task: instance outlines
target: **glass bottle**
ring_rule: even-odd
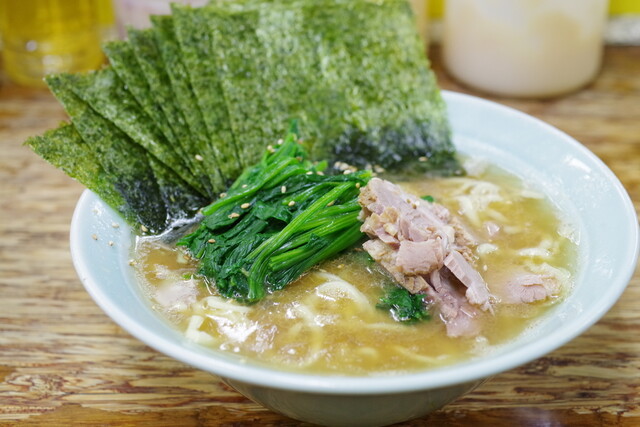
[[[98,68],[104,60],[100,47],[102,27],[98,21],[98,8],[103,0],[98,1],[76,0],[0,0],[0,30],[2,34],[3,46],[2,54],[5,71],[10,80],[22,85],[44,87],[43,77],[50,73],[83,71]]]

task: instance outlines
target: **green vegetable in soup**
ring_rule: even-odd
[[[358,216],[360,208],[357,199],[360,187],[366,185],[371,175],[367,170],[349,174],[327,175],[323,174],[324,164],[314,164],[307,159],[307,153],[299,143],[295,133],[289,133],[281,145],[267,151],[259,164],[245,170],[224,197],[203,209],[204,219],[196,231],[184,237],[178,244],[187,247],[193,256],[202,260],[199,272],[213,283],[222,295],[246,302],[258,301],[271,291],[281,289],[316,264],[352,246],[362,238]]]
[[[412,294],[405,288],[394,286],[385,296],[381,298],[377,307],[383,309],[388,309],[391,313],[394,319],[400,322],[411,323],[431,319],[424,301],[425,294]]]

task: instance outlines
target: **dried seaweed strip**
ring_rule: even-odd
[[[166,139],[136,101],[112,68],[107,67],[87,74],[60,74],[63,83],[80,98],[89,104],[95,111],[114,124],[134,141],[169,167],[201,194],[207,194],[176,151]]]
[[[115,177],[105,171],[92,149],[84,141],[73,125],[69,123],[63,123],[57,128],[49,130],[42,135],[29,138],[25,143],[37,154],[51,164],[79,182],[92,191],[124,217],[128,223],[135,223],[137,216],[130,210],[126,201],[114,186]]]
[[[213,190],[217,192],[223,192],[234,177],[226,175],[223,171],[224,167],[219,159],[221,158],[217,145],[211,144],[207,128],[201,111],[191,85],[188,72],[183,62],[179,44],[175,36],[173,20],[171,16],[151,16],[153,25],[151,29],[165,66],[175,100],[175,105],[180,111],[189,129],[194,147],[193,152],[211,153],[207,155],[202,155],[203,159],[213,178],[215,173],[219,174],[223,182],[222,186],[214,185]]]
[[[345,131],[344,114],[355,106],[349,104],[346,96],[351,87],[351,82],[344,78],[339,68],[331,69],[332,61],[347,53],[337,50],[327,51],[326,37],[340,37],[340,32],[334,30],[334,24],[328,19],[322,32],[315,31],[314,23],[316,16],[324,13],[324,6],[304,2],[280,1],[270,5],[260,4],[258,8],[260,15],[258,33],[265,48],[265,55],[271,59],[271,80],[269,91],[277,93],[284,103],[283,109],[291,116],[299,118],[303,126],[302,136],[313,147],[328,147]],[[311,152],[316,159],[330,158],[331,153],[318,154],[318,149]]]
[[[206,189],[209,197],[223,190],[225,183],[219,172],[215,154],[205,140],[200,143],[192,134],[187,122],[181,110],[177,104],[166,67],[151,29],[141,30],[130,29],[128,32],[130,45],[136,62],[140,67],[140,72],[148,85],[150,101],[162,111],[162,118],[175,136],[173,140],[185,160]]]
[[[246,1],[223,6],[228,11],[239,11],[237,19],[261,39],[262,46],[252,45],[253,52],[243,57],[221,35],[232,34],[232,25],[216,25],[219,69],[232,69],[232,59],[241,58],[243,70],[263,69],[254,82],[256,87],[245,86],[246,92],[229,90],[229,74],[221,74],[226,98],[238,100],[245,94],[247,102],[241,102],[239,107],[230,102],[231,117],[244,117],[238,110],[252,113],[258,123],[276,121],[273,117],[256,109],[252,112],[251,94],[261,87],[263,93],[268,93],[272,105],[280,101],[280,109],[274,113],[299,117],[304,125],[304,137],[313,143],[312,155],[316,158],[335,158],[362,166],[373,163],[392,168],[402,167],[412,160],[429,159],[416,165],[421,170],[440,169],[445,173],[455,173],[459,167],[455,158],[444,104],[423,51],[423,46],[417,34],[410,8],[404,1],[392,0],[377,3],[361,0],[321,0],[312,2],[279,0],[272,2]],[[243,80],[239,78],[233,83],[242,89]],[[360,21],[367,25],[353,25]]]
[[[263,45],[256,32],[259,16],[257,12],[253,11],[240,14],[232,13],[216,8],[205,8],[200,11],[206,21],[211,37],[216,48],[212,53],[215,60],[211,63],[216,66],[215,71],[228,106],[228,115],[234,135],[240,143],[243,160],[250,164],[258,162],[267,144],[273,144],[282,135],[286,133],[289,120],[282,119],[289,114],[279,92],[270,90],[274,77],[271,72],[273,68],[271,59],[266,53]]]
[[[206,18],[205,9],[194,9],[173,4],[172,6],[175,36],[178,40],[183,60],[188,72],[190,81],[204,119],[212,145],[217,148],[218,158],[222,172],[226,177],[237,177],[245,166],[251,165],[245,159],[241,149],[237,144],[232,131],[228,113],[228,107],[220,87],[214,53],[216,49],[209,30]]]
[[[105,44],[103,48],[112,66],[129,91],[147,114],[185,162],[192,172],[202,183],[202,188],[206,189],[208,195],[210,191],[210,183],[200,168],[199,162],[194,159],[190,161],[190,157],[181,145],[182,138],[177,138],[165,115],[161,104],[156,102],[146,78],[136,56],[131,43],[123,41],[113,41]]]
[[[103,49],[108,58],[111,65],[120,79],[124,82],[128,90],[144,110],[147,115],[152,119],[164,135],[167,140],[172,141],[176,139],[172,129],[169,125],[160,105],[156,103],[152,95],[150,88],[138,62],[131,44],[125,41],[112,41],[104,44]]]
[[[89,105],[74,94],[66,85],[61,76],[55,75],[46,77],[46,82],[56,97],[60,101],[71,118],[73,124],[82,138],[90,147],[106,173],[112,176],[114,180],[114,187],[126,202],[127,210],[133,215],[125,215],[125,219],[135,215],[138,222],[146,227],[152,232],[162,231],[166,225],[167,213],[160,191],[152,170],[149,164],[146,151],[134,142],[111,122],[94,111]]]
[[[315,47],[316,41],[307,36],[306,23],[298,8],[285,8],[280,5],[267,5],[260,3],[251,3],[244,6],[235,3],[222,9],[213,5],[205,9],[205,17],[216,47],[215,51],[218,77],[229,107],[229,114],[234,132],[242,143],[243,156],[252,161],[256,161],[267,144],[272,143],[287,129],[292,118],[298,119],[302,123],[303,137],[310,143],[321,138],[329,140],[332,136],[328,130],[340,123],[340,117],[346,107],[340,89],[325,84],[318,80],[317,71],[321,66]]]
[[[167,214],[169,219],[169,225],[179,220],[193,217],[199,209],[211,203],[211,199],[193,192],[190,186],[162,163],[150,156],[149,162],[154,174],[155,178],[158,183],[161,195],[167,210]]]
[[[359,106],[350,109],[346,119],[351,127],[335,148],[336,154],[345,155],[353,154],[351,162],[362,164],[364,159],[379,159],[384,167],[397,167],[406,164],[407,159],[428,158],[427,162],[422,163],[423,169],[438,168],[450,173],[457,169],[446,113],[446,109],[425,55],[423,46],[414,27],[414,19],[407,2],[392,0],[377,4],[364,1],[352,3],[352,7],[335,6],[322,8],[329,14],[328,18],[337,31],[348,55],[343,56],[344,62],[333,64],[339,69],[348,71],[355,90],[349,91],[349,104]],[[314,13],[314,23],[319,24],[318,33],[323,32],[322,23]],[[352,22],[360,22],[366,20],[367,26],[351,27]]]

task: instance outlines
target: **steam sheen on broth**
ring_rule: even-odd
[[[494,167],[467,167],[477,171],[465,177],[422,180],[398,181],[403,189],[418,196],[431,195],[458,217],[479,243],[474,251],[477,258],[476,267],[497,299],[493,313],[479,313],[482,331],[478,336],[466,338],[447,336],[444,324],[434,311],[430,321],[407,325],[396,322],[387,311],[375,308],[380,298],[393,282],[383,269],[355,249],[317,267],[281,291],[275,292],[256,304],[247,306],[216,295],[216,289],[195,276],[196,264],[180,250],[162,245],[158,240],[140,239],[136,249],[136,270],[143,288],[154,308],[185,334],[186,338],[215,349],[236,353],[241,357],[287,370],[348,375],[387,374],[433,368],[483,355],[522,333],[570,289],[577,242],[574,232],[544,196],[529,189],[515,177]],[[501,288],[517,271],[552,277],[559,288],[552,296],[541,302],[510,304],[500,303]]]

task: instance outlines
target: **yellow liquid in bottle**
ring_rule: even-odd
[[[6,73],[11,80],[19,84],[30,86],[44,86],[43,77],[51,73],[84,71],[98,68],[104,60],[100,47],[101,41],[101,27],[98,21],[98,9],[103,1],[70,0],[0,0],[0,27],[3,43],[3,60]]]

